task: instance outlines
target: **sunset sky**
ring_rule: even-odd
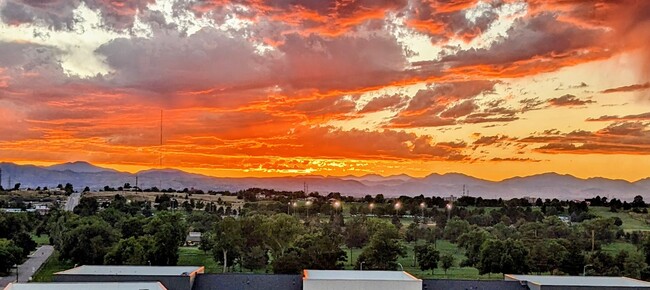
[[[650,1],[531,0],[527,1],[409,0],[0,0],[0,161],[42,165],[81,160],[129,172],[158,167],[161,153],[164,167],[217,176],[361,175],[366,174],[424,176],[433,173],[457,172],[492,180],[550,172],[586,177],[620,178],[633,181],[650,176]],[[161,110],[163,114],[163,147],[159,146]]]

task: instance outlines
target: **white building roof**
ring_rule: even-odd
[[[90,265],[84,265],[75,268],[55,273],[57,275],[132,275],[155,276],[176,276],[191,275],[195,273],[204,273],[204,267],[194,266],[112,266]]]
[[[101,283],[20,283],[16,284],[12,283],[7,286],[4,290],[167,290],[161,283],[157,282],[103,282]]]
[[[303,275],[305,280],[371,280],[378,281],[376,280],[393,281],[421,281],[405,271],[368,271],[346,270],[305,270]]]
[[[526,281],[526,282],[541,286],[577,286],[600,287],[645,287],[650,288],[650,282],[643,281],[625,277],[613,277],[591,276],[548,276],[526,275],[515,275],[509,274],[505,276],[506,280]]]

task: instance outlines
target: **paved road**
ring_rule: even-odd
[[[45,245],[40,247],[31,255],[29,257],[27,261],[18,267],[18,282],[28,282],[29,280],[48,258],[53,253],[54,249],[51,245]],[[15,282],[16,278],[16,274],[13,270],[11,275],[6,277],[0,277],[0,290],[10,283]]]
[[[81,193],[77,192],[73,193],[68,197],[68,198],[64,208],[67,211],[73,211],[75,207],[79,204]]]

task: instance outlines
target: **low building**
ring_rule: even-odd
[[[548,276],[526,275],[514,275],[508,274],[504,276],[506,281],[518,281],[520,284],[525,285],[531,290],[573,290],[592,289],[596,290],[600,289],[615,290],[635,290],[650,289],[650,282],[643,281],[625,277],[612,277],[590,276]]]
[[[204,273],[204,267],[192,266],[95,266],[86,265],[60,272],[55,273],[53,280],[56,282],[153,282],[159,282],[169,290],[192,290],[196,275]]]
[[[491,280],[461,280],[439,279],[430,279],[426,280],[423,280],[423,285],[422,290],[530,290],[526,285],[522,285],[517,281]]]
[[[160,282],[123,282],[121,283],[11,283],[3,290],[168,290]]]
[[[303,290],[330,290],[334,289],[339,290],[392,290],[396,289],[405,290],[422,290],[422,280],[416,278],[407,272],[399,271],[377,271],[335,270],[304,270],[303,275]]]
[[[202,274],[197,276],[193,290],[221,290],[225,289],[230,290],[302,290],[303,286],[302,275],[274,274],[249,274],[227,273],[225,274]]]
[[[201,242],[202,233],[200,232],[189,232],[186,238],[186,243],[185,241],[186,246],[195,246],[200,244]]]

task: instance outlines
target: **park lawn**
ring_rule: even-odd
[[[620,252],[622,251],[626,251],[631,254],[636,253],[640,253],[638,248],[634,245],[631,243],[621,241],[617,241],[609,244],[602,245],[602,251],[606,252],[612,255],[616,255]]]
[[[413,250],[414,244],[406,244],[406,256],[398,258],[398,261],[403,267],[405,271],[421,279],[443,279],[447,278],[452,279],[466,279],[470,280],[487,279],[493,279],[500,280],[504,278],[501,274],[483,275],[479,275],[478,269],[471,267],[461,267],[457,266],[465,259],[464,251],[458,248],[457,245],[445,240],[437,240],[437,248],[440,252],[441,255],[448,254],[452,254],[455,260],[454,263],[455,266],[449,269],[446,276],[441,268],[436,269],[433,275],[431,270],[422,271],[419,267],[414,266],[414,254]],[[363,249],[352,249],[352,263],[350,263],[350,258],[345,264],[345,269],[354,269],[356,262],[356,260],[361,253]],[[348,248],[344,247],[345,251],[349,257],[350,253]]]
[[[622,227],[624,231],[650,231],[650,225],[645,222],[644,217],[648,217],[648,214],[636,214],[621,210],[621,211],[615,213],[610,211],[609,207],[590,207],[590,212],[598,216],[606,218],[614,217],[618,217],[623,221]]]
[[[39,270],[35,274],[33,277],[33,282],[51,282],[53,279],[53,274],[57,272],[69,269],[74,267],[74,264],[71,262],[60,261],[58,258],[59,254],[56,250]]]
[[[37,243],[38,246],[47,245],[49,245],[49,235],[43,234],[39,236],[35,235],[36,234],[31,234],[31,237],[33,241]]]
[[[215,261],[210,252],[207,253],[201,250],[197,247],[181,247],[179,250],[179,257],[178,266],[205,266],[205,273],[222,273],[222,266]]]

